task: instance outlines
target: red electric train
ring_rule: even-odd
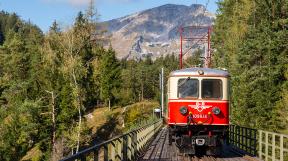
[[[229,124],[229,72],[222,70],[207,68],[188,68],[171,72],[169,76],[167,90],[168,104],[165,113],[165,119],[169,129],[169,143],[170,145],[173,141],[182,153],[191,154],[196,154],[199,150],[207,155],[218,155],[221,151],[222,145],[225,140],[226,134]]]

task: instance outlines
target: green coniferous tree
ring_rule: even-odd
[[[213,44],[216,49],[214,60],[214,65],[220,67],[227,67],[231,74],[232,110],[232,121],[238,124],[258,128],[269,129],[274,131],[278,131],[287,127],[287,122],[281,112],[286,107],[282,104],[285,97],[281,88],[285,86],[287,80],[284,75],[285,71],[285,64],[287,64],[287,45],[285,45],[285,38],[288,34],[287,29],[287,13],[283,12],[287,7],[287,1],[241,1],[233,1],[227,0],[219,3],[219,12],[216,23],[213,38]],[[254,118],[252,121],[250,118]]]
[[[104,101],[107,106],[109,102],[110,101],[114,102],[115,97],[113,94],[113,90],[118,87],[119,87],[120,83],[120,65],[115,55],[115,51],[111,48],[109,48],[101,57],[99,63],[100,63],[99,68],[100,73],[99,71],[100,77],[99,75],[100,81],[100,96],[103,101]]]

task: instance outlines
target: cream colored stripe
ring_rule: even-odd
[[[169,123],[169,125],[187,125],[187,123],[175,123],[177,124],[173,123]],[[230,125],[228,124],[215,124],[211,123],[213,124],[201,124],[202,125]],[[195,124],[195,125],[199,125],[199,124]],[[192,124],[191,123],[191,125],[192,125]]]
[[[202,102],[200,103],[204,102],[207,103],[205,102],[209,103],[207,102],[211,103],[216,102],[225,103],[229,101],[227,100],[191,100],[177,99],[170,99],[169,102]]]

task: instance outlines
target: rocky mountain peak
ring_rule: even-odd
[[[178,30],[180,26],[202,25],[211,26],[215,18],[214,14],[208,12],[204,6],[200,4],[193,4],[189,6],[181,5],[170,4],[166,4],[161,6],[149,9],[139,12],[123,17],[105,22],[108,26],[108,30],[111,34],[112,38],[111,42],[113,47],[116,51],[119,58],[140,58],[148,55],[153,57],[157,57],[163,55],[175,53],[178,53],[179,46],[178,42],[179,36]]]

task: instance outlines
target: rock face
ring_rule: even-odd
[[[140,59],[147,56],[154,58],[158,57],[162,55],[179,53],[180,43],[180,38],[178,30],[180,26],[192,26],[203,25],[207,26],[212,25],[215,18],[213,14],[208,12],[203,5],[196,4],[192,4],[191,6],[168,4],[161,6],[126,16],[121,18],[115,19],[105,22],[108,27],[108,31],[111,35],[111,41],[112,47],[116,50],[118,58],[125,59]]]

